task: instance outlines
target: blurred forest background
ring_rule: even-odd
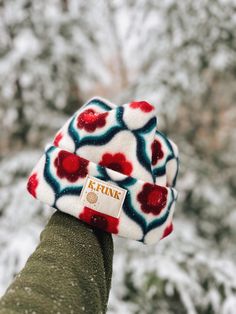
[[[131,241],[115,239],[115,250],[113,284],[110,296],[109,313],[162,314],[214,314],[235,314],[236,304],[236,198],[236,144],[236,0],[162,0],[95,0],[86,1],[78,0],[0,0],[0,207],[0,294],[2,294],[14,276],[23,266],[26,260],[39,241],[39,235],[52,210],[33,200],[26,191],[26,178],[40,156],[45,145],[69,116],[90,97],[98,95],[120,104],[133,100],[146,100],[158,107],[159,128],[179,145],[181,166],[178,184],[179,198],[175,213],[175,232],[156,246],[150,247]]]

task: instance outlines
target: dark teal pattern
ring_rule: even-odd
[[[130,189],[134,185],[139,181],[132,177],[127,177],[122,180],[115,180],[110,177],[106,168],[98,165],[96,165],[97,170],[98,174],[96,177],[104,181],[112,181],[119,186],[127,190],[126,197],[123,206],[123,210],[128,217],[132,220],[136,222],[141,228],[143,233],[143,237],[139,241],[144,241],[145,235],[150,231],[164,224],[168,218],[170,209],[172,205],[175,200],[174,193],[172,189],[170,189],[171,193],[171,199],[168,203],[168,207],[164,215],[160,217],[153,220],[149,223],[145,220],[145,215],[138,212],[137,211],[132,203],[132,193]],[[51,206],[57,208],[56,204],[58,199],[65,195],[75,195],[79,196],[82,189],[82,185],[78,186],[69,186],[62,189],[57,177],[56,179],[51,172],[50,169],[53,163],[51,155],[57,148],[54,146],[49,147],[45,152],[46,160],[44,170],[44,177],[46,181],[52,188],[55,194],[55,198],[54,202]]]
[[[91,135],[83,137],[83,138],[79,136],[79,133],[74,126],[76,116],[72,119],[69,125],[68,132],[75,145],[74,153],[76,153],[77,149],[88,145],[97,146],[104,145],[108,143],[113,139],[115,135],[122,131],[128,130],[133,133],[136,139],[137,145],[137,149],[136,153],[138,160],[143,167],[150,173],[153,178],[153,182],[155,182],[154,175],[152,171],[150,158],[147,154],[146,142],[143,136],[144,135],[152,131],[156,126],[156,118],[150,119],[143,127],[136,130],[129,130],[123,119],[124,108],[121,106],[116,109],[116,125],[111,127],[103,134],[98,136],[96,135]]]

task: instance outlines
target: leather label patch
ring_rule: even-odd
[[[121,210],[127,191],[126,190],[108,182],[106,182],[95,177],[87,175],[81,194],[81,201],[83,205],[97,211],[98,212],[103,213],[110,216],[118,218],[120,215]]]

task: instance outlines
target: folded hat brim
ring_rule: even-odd
[[[177,197],[177,192],[174,188],[158,185],[135,178],[102,166],[80,156],[64,150],[53,145],[49,145],[44,154],[34,168],[28,180],[28,189],[32,196],[45,203],[61,211],[74,216],[105,231],[116,234],[120,236],[140,241],[146,244],[153,244],[169,234],[172,230],[172,218]],[[81,194],[88,175],[126,190],[127,192],[118,217],[102,213],[86,206],[81,201]]]

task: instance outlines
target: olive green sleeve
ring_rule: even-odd
[[[58,211],[53,214],[53,215],[40,236],[40,242],[34,253],[30,257],[22,271],[16,277],[0,301],[0,314],[22,313],[27,314],[46,314],[53,313],[70,314],[91,313],[95,314],[100,313],[105,313],[111,284],[113,252],[113,240],[110,234],[94,228],[73,217]]]

